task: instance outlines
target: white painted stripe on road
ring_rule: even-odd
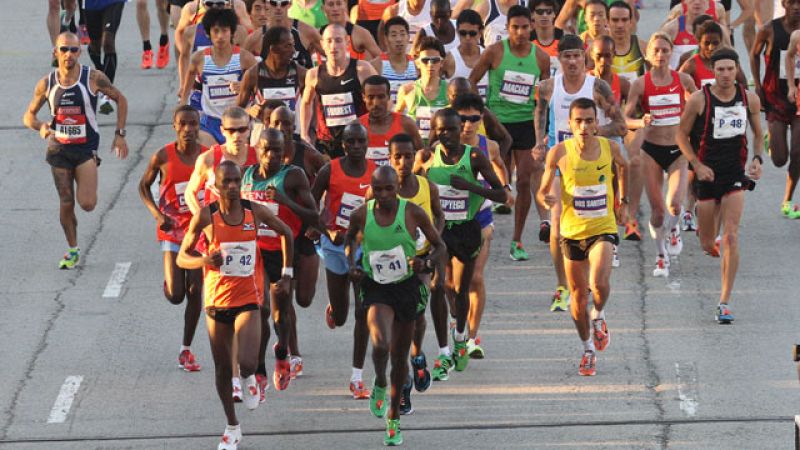
[[[680,363],[675,363],[675,367],[677,380],[677,390],[680,403],[680,410],[688,417],[695,417],[699,403],[697,400],[697,378],[694,364],[685,362],[682,366]]]
[[[64,423],[69,412],[75,396],[83,379],[83,376],[68,376],[62,386],[55,402],[52,408],[48,419],[48,423]]]
[[[120,296],[122,288],[126,280],[128,272],[132,262],[123,262],[118,264],[117,262],[102,296],[104,298],[116,298]]]

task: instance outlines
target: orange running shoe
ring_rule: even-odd
[[[276,359],[275,365],[275,369],[273,375],[273,383],[277,391],[282,391],[287,389],[291,380],[291,372],[290,363],[288,358],[282,360]]]
[[[364,387],[363,381],[360,380],[356,381],[350,381],[350,390],[352,394],[354,399],[358,400],[369,399],[370,397],[370,390]]]
[[[197,363],[194,355],[188,349],[182,351],[179,356],[179,367],[185,371],[192,372],[201,370],[201,366]]]
[[[586,350],[583,355],[580,363],[579,370],[579,374],[582,376],[596,376],[596,357],[594,352],[590,350]]]
[[[607,347],[610,342],[610,334],[607,329],[606,321],[603,319],[596,319],[592,321],[593,338],[595,346],[597,351],[604,351]]]
[[[335,329],[336,325],[335,326],[335,321],[333,317],[332,311],[332,307],[329,303],[326,308],[325,314],[325,318],[327,326],[331,329]]]
[[[153,54],[152,50],[145,50],[142,55],[142,59],[141,68],[145,70],[152,68],[153,64]]]
[[[632,241],[641,241],[642,236],[639,228],[638,221],[634,220],[626,224],[625,228],[624,239]]]
[[[169,64],[170,56],[169,48],[169,44],[164,45],[160,46],[157,53],[156,66],[159,69],[163,69]]]

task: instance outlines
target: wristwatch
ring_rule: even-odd
[[[123,129],[116,129],[115,131],[115,135],[122,137],[126,137],[126,129],[122,128]]]

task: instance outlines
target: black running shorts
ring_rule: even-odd
[[[458,259],[463,262],[467,262],[475,259],[480,251],[482,243],[482,238],[481,227],[478,221],[474,219],[460,223],[447,223],[441,235],[442,238],[446,245],[449,255]]]
[[[396,283],[380,284],[365,275],[360,284],[360,294],[363,308],[366,312],[372,304],[382,304],[392,307],[395,313],[395,321],[402,322],[411,322],[417,319],[419,311],[424,311],[428,297],[428,290],[416,274],[412,274],[408,279]]]
[[[656,162],[661,167],[664,172],[668,172],[669,168],[674,161],[681,157],[682,153],[677,145],[670,145],[666,146],[654,144],[647,141],[643,141],[641,149]]]
[[[251,303],[243,306],[231,308],[216,308],[212,307],[206,308],[206,313],[208,317],[219,323],[233,325],[235,322],[239,314],[248,311],[255,311],[259,310],[259,305],[255,303]]]
[[[560,244],[564,257],[572,261],[583,261],[587,259],[589,252],[595,243],[604,241],[606,242],[610,242],[614,245],[618,245],[619,241],[619,236],[616,234],[600,234],[602,235],[592,236],[586,239],[578,240],[563,238],[560,239]]]

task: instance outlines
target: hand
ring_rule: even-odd
[[[506,197],[505,205],[511,208],[514,206],[515,202],[515,198],[513,194],[509,191],[504,189]]]
[[[128,147],[124,137],[117,135],[115,135],[112,145],[112,150],[116,156],[120,159],[125,159],[128,154]]]
[[[468,190],[473,185],[463,178],[459,176],[455,175],[451,175],[450,180],[450,184],[453,188],[461,190]]]
[[[543,161],[548,150],[547,146],[542,143],[538,143],[532,150],[532,156],[535,161]]]
[[[344,243],[344,233],[340,231],[332,231],[328,230],[328,236],[331,241],[333,244],[338,246]]]
[[[156,219],[158,228],[162,231],[166,232],[172,230],[174,226],[173,221],[171,218],[161,213]]]
[[[306,238],[307,238],[312,241],[318,241],[321,235],[321,234],[318,229],[312,228],[307,228],[305,234]]]
[[[217,267],[221,267],[224,261],[222,255],[220,251],[216,251],[204,257],[204,264],[207,266]]]
[[[644,114],[642,118],[642,122],[644,127],[649,127],[652,123],[652,117],[650,113],[646,113],[648,114]]]
[[[349,277],[352,282],[357,283],[361,281],[364,276],[364,272],[361,268],[356,265],[352,265],[354,266],[351,266],[348,272]]]
[[[256,103],[255,103],[249,108],[247,109],[248,113],[253,119],[258,120],[261,114],[262,108],[262,104]]]
[[[616,214],[616,220],[618,225],[622,226],[628,223],[628,203],[621,203],[617,209]]]
[[[271,200],[284,205],[288,204],[289,199],[279,190],[275,186],[271,185],[267,187],[265,193],[265,197],[267,200]]]
[[[427,268],[425,265],[425,259],[418,257],[409,257],[408,262],[415,274],[416,273],[420,273],[425,272]]]
[[[276,294],[281,295],[285,297],[289,297],[291,292],[291,283],[292,279],[287,275],[285,275],[280,278],[276,284],[277,290]]]
[[[238,94],[240,83],[239,81],[233,81],[229,83],[229,87],[230,91],[234,94]]]
[[[789,85],[788,92],[788,98],[790,102],[794,104],[796,102],[797,98],[797,87],[790,83]]]
[[[39,133],[41,137],[41,138],[46,140],[51,136],[53,132],[49,125],[47,123],[43,123],[40,127],[39,129]]]
[[[709,167],[704,164],[697,161],[693,165],[697,179],[701,181],[707,181],[709,182],[714,181],[714,172]]]
[[[756,160],[752,160],[748,165],[748,177],[757,182],[761,177],[762,171],[761,163]]]

